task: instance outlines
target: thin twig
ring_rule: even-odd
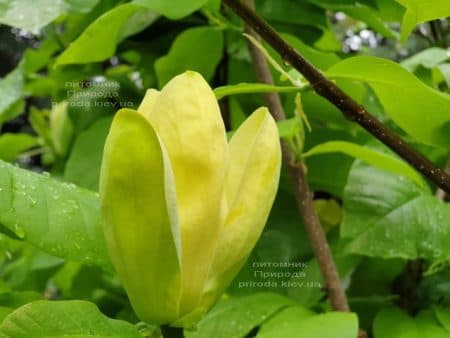
[[[288,169],[294,190],[297,203],[300,213],[303,219],[307,234],[325,282],[329,299],[333,309],[339,311],[350,311],[347,299],[344,291],[340,282],[339,275],[328,244],[325,233],[321,224],[313,203],[313,195],[306,179],[306,173],[303,163],[295,164],[295,155],[292,150],[286,142],[282,140],[282,146],[283,160]],[[270,85],[274,84],[268,63],[260,50],[248,40],[248,45],[257,80]],[[280,121],[285,119],[285,114],[278,93],[265,93],[264,96],[269,109],[275,120]],[[245,24],[245,32],[258,40],[259,37],[253,29]],[[245,0],[247,5],[254,10],[254,0]],[[365,332],[360,332],[358,337],[366,337]]]
[[[406,142],[390,129],[381,123],[362,106],[345,93],[302,56],[290,45],[260,17],[249,8],[238,0],[223,0],[223,2],[245,21],[245,23],[253,29],[270,45],[277,51],[285,62],[290,64],[302,74],[311,84],[316,93],[326,99],[338,108],[348,120],[358,123],[370,133],[390,148],[438,186],[448,193],[450,193],[450,176],[443,170],[419,153]]]
[[[303,164],[295,164],[295,155],[286,142],[282,141],[283,159],[288,168],[293,185],[298,206],[301,212],[310,241],[326,283],[329,296],[333,309],[341,311],[349,311],[348,303],[344,292],[341,286],[339,278],[324,231],[321,225],[313,204],[313,196],[305,176],[305,170]],[[248,44],[257,80],[266,84],[273,85],[273,81],[268,64],[261,52],[253,44],[249,43]],[[264,96],[270,111],[276,121],[280,121],[285,119],[284,111],[278,93],[265,93]],[[246,24],[245,31],[257,39],[257,34]],[[253,0],[246,0],[247,4],[252,7],[254,6]]]
[[[443,190],[440,188],[438,188],[436,192],[436,198],[443,201],[446,199],[447,195],[447,193]],[[449,154],[444,170],[448,173],[450,173],[450,154]]]

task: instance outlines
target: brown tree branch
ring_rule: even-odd
[[[293,185],[297,204],[303,218],[306,230],[311,244],[325,281],[327,288],[330,301],[332,305],[333,309],[340,311],[349,311],[348,303],[339,279],[338,273],[332,257],[331,252],[326,239],[325,233],[321,225],[313,204],[313,198],[312,193],[306,179],[305,170],[303,164],[295,164],[295,155],[286,142],[282,141],[283,159],[288,168]],[[249,41],[248,45],[257,78],[260,82],[273,85],[273,81],[270,69],[262,53],[253,45]],[[274,118],[278,121],[285,120],[285,115],[278,93],[266,93],[264,96],[270,111]],[[259,38],[255,32],[246,24],[245,31],[254,37]],[[249,6],[254,7],[253,0],[245,0]]]
[[[291,46],[259,16],[247,6],[243,4],[238,0],[223,0],[223,2],[245,21],[245,23],[253,29],[270,45],[277,51],[284,61],[290,64],[302,74],[310,83],[315,92],[326,99],[338,108],[348,120],[358,123],[370,133],[386,145],[444,191],[450,194],[450,176],[418,152],[390,129],[381,123],[362,106],[345,93],[302,56]]]
[[[283,160],[287,167],[293,184],[296,199],[299,210],[303,218],[308,237],[319,265],[325,281],[330,301],[334,310],[341,311],[349,311],[349,306],[344,292],[341,286],[339,277],[327,242],[326,237],[318,216],[314,208],[312,193],[305,177],[305,171],[303,165],[295,163],[295,155],[286,142],[282,141],[282,146]],[[257,80],[263,83],[269,84],[273,84],[273,81],[270,69],[262,53],[249,42],[248,45]],[[280,121],[285,119],[284,111],[278,94],[274,93],[266,93],[264,96],[269,109],[275,120]],[[248,34],[258,38],[257,34],[248,26],[246,25],[245,29]],[[253,6],[253,0],[245,0],[249,5]]]

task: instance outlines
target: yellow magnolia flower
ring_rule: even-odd
[[[190,326],[201,318],[216,301],[242,267],[260,235],[266,221],[277,190],[281,158],[277,126],[266,108],[257,109],[239,128],[228,144],[219,108],[213,92],[205,80],[196,72],[189,71],[173,78],[160,92],[149,89],[137,112],[129,109],[122,109],[116,114],[106,141],[101,172],[100,191],[104,228],[109,254],[137,314],[144,321],[155,324],[171,324],[177,326]]]

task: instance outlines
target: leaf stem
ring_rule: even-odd
[[[448,193],[450,193],[450,176],[443,170],[419,153],[394,132],[379,121],[364,108],[344,92],[301,55],[290,45],[270,26],[265,21],[246,5],[237,0],[224,0],[223,2],[245,21],[246,25],[251,28],[279,53],[283,60],[291,65],[301,73],[311,84],[316,93],[326,99],[340,110],[347,119],[357,123],[382,142],[434,183]]]
[[[184,337],[183,330],[182,328],[171,327],[171,326],[166,325],[162,325],[160,328],[162,335],[163,338],[182,338]]]

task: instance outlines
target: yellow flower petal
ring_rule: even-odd
[[[153,129],[144,116],[133,110],[122,109],[117,114],[112,124],[105,146],[101,171],[100,188],[104,231],[108,245],[109,254],[137,314],[142,320],[155,324],[168,323],[178,318],[181,280],[179,259],[180,241],[176,218],[176,206],[173,207],[175,196],[171,197],[170,164],[164,158],[164,151]],[[169,210],[167,204],[172,205]]]
[[[139,107],[138,108],[138,112],[142,114],[148,119],[149,119],[150,115],[157,97],[159,96],[160,92],[154,89],[148,89]]]
[[[162,90],[155,100],[149,116],[149,120],[166,147],[169,156],[175,179],[178,210],[181,229],[182,245],[182,279],[183,286],[180,315],[190,312],[199,302],[217,242],[219,232],[225,215],[223,193],[227,162],[227,144],[225,130],[217,101],[212,90],[199,73],[188,71],[172,79]]]
[[[236,275],[248,257],[255,245],[265,225],[277,191],[281,162],[281,148],[276,124],[266,108],[260,108],[253,113],[241,126],[233,136],[229,144],[230,166],[226,183],[226,194],[229,211],[225,225],[220,235],[220,241],[215,253],[214,262],[211,270],[205,292],[205,297],[202,302],[204,307],[208,308],[224,290]]]

